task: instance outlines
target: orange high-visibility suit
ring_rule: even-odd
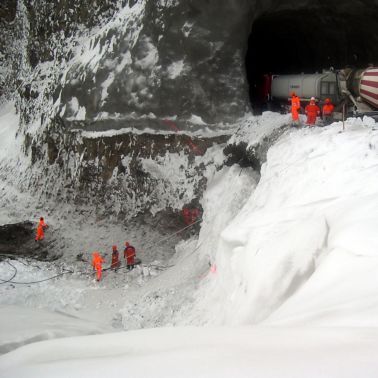
[[[328,98],[325,100],[325,104],[323,105],[322,112],[323,119],[325,123],[325,124],[329,124],[333,122],[333,118],[334,106],[329,98]]]
[[[127,268],[132,268],[135,264],[135,258],[136,252],[134,247],[128,244],[130,243],[126,242],[126,247],[124,250],[124,257],[126,260],[127,264]]]
[[[38,225],[37,230],[36,236],[35,240],[38,241],[43,240],[44,238],[44,230],[42,226],[40,225]]]
[[[41,217],[37,227],[37,231],[35,240],[38,241],[43,240],[44,238],[44,231],[47,227],[47,225],[44,221],[44,219],[45,218]]]
[[[292,120],[295,121],[299,121],[300,100],[300,99],[293,91],[291,101],[291,106]]]
[[[97,251],[92,254],[92,265],[93,267],[96,271],[97,281],[100,281],[102,276],[102,264],[104,261],[100,254]]]
[[[117,249],[113,246],[112,257],[111,265],[111,269],[115,269],[119,268],[120,264],[119,257],[119,253]]]
[[[323,114],[324,116],[328,116],[332,115],[332,114],[334,110],[334,105],[332,104],[325,104],[323,107]]]
[[[316,105],[315,101],[311,100],[309,104],[306,106],[305,111],[307,115],[307,124],[310,125],[314,125],[316,121],[317,116],[321,115],[320,114],[320,108]]]

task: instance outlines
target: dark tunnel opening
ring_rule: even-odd
[[[336,8],[323,8],[316,9],[289,10],[266,13],[254,21],[248,43],[248,48],[246,56],[246,70],[249,87],[249,94],[254,113],[259,113],[267,108],[267,84],[264,75],[271,74],[288,74],[315,73],[331,67],[338,69],[347,67],[364,68],[371,64],[378,65],[378,20],[375,16],[378,12],[378,8],[362,10],[350,8],[349,12],[338,13]]]

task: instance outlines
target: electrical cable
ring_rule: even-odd
[[[11,279],[5,280],[1,278],[0,279],[0,284],[2,284],[9,283],[22,285],[23,284],[27,285],[30,284],[34,284],[51,280],[64,275],[67,274],[72,274],[73,272],[72,270],[64,269],[63,267],[63,272],[51,277],[44,279],[35,281],[25,282],[21,282],[13,281],[13,279],[17,276],[18,272],[17,268],[11,263],[7,260],[6,262],[14,269],[14,273]],[[0,254],[0,256],[11,257],[15,257],[14,255],[8,254]],[[41,269],[39,266],[31,265],[29,265],[35,268]],[[27,265],[20,260],[16,260],[20,263],[27,266]]]
[[[8,264],[9,265],[14,269],[14,272],[11,278],[7,280],[4,280],[0,279],[1,283],[0,281],[0,286],[1,284],[5,284],[11,282],[16,276],[18,272],[16,267],[8,261],[6,261]]]
[[[75,272],[71,270],[65,270],[65,271],[54,276],[44,279],[35,281],[25,282],[20,282],[9,280],[6,281],[2,279],[0,279],[0,284],[8,283],[8,282],[13,284],[24,285],[35,284],[47,281],[52,280],[56,278],[67,274],[71,274]]]
[[[170,235],[167,237],[161,238],[163,239],[156,241],[158,242],[151,243],[149,246],[148,243],[146,248],[151,246],[153,246],[162,242],[168,240],[177,234],[178,234],[183,231],[193,226],[198,223],[202,222],[202,217],[195,222],[191,223],[190,225],[186,226],[183,228]]]

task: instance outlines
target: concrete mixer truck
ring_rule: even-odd
[[[270,82],[270,92],[266,95],[272,103],[287,103],[290,93],[294,91],[300,97],[303,102],[309,101],[311,97],[315,97],[321,104],[326,98],[330,98],[335,105],[337,110],[341,113],[343,106],[348,115],[368,115],[378,119],[378,67],[371,67],[363,69],[346,69],[325,71],[321,73],[309,74],[285,75],[273,75],[269,78]]]

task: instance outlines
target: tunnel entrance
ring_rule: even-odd
[[[258,113],[266,109],[267,86],[269,85],[266,74],[292,74],[320,72],[331,67],[338,69],[346,67],[364,68],[371,64],[378,65],[378,21],[375,16],[378,12],[378,7],[371,9],[361,9],[361,3],[358,9],[357,5],[346,10],[338,11],[337,7],[321,7],[312,9],[292,10],[286,10],[264,13],[254,21],[248,43],[248,48],[246,56],[246,71],[249,84],[249,95],[254,112]]]

